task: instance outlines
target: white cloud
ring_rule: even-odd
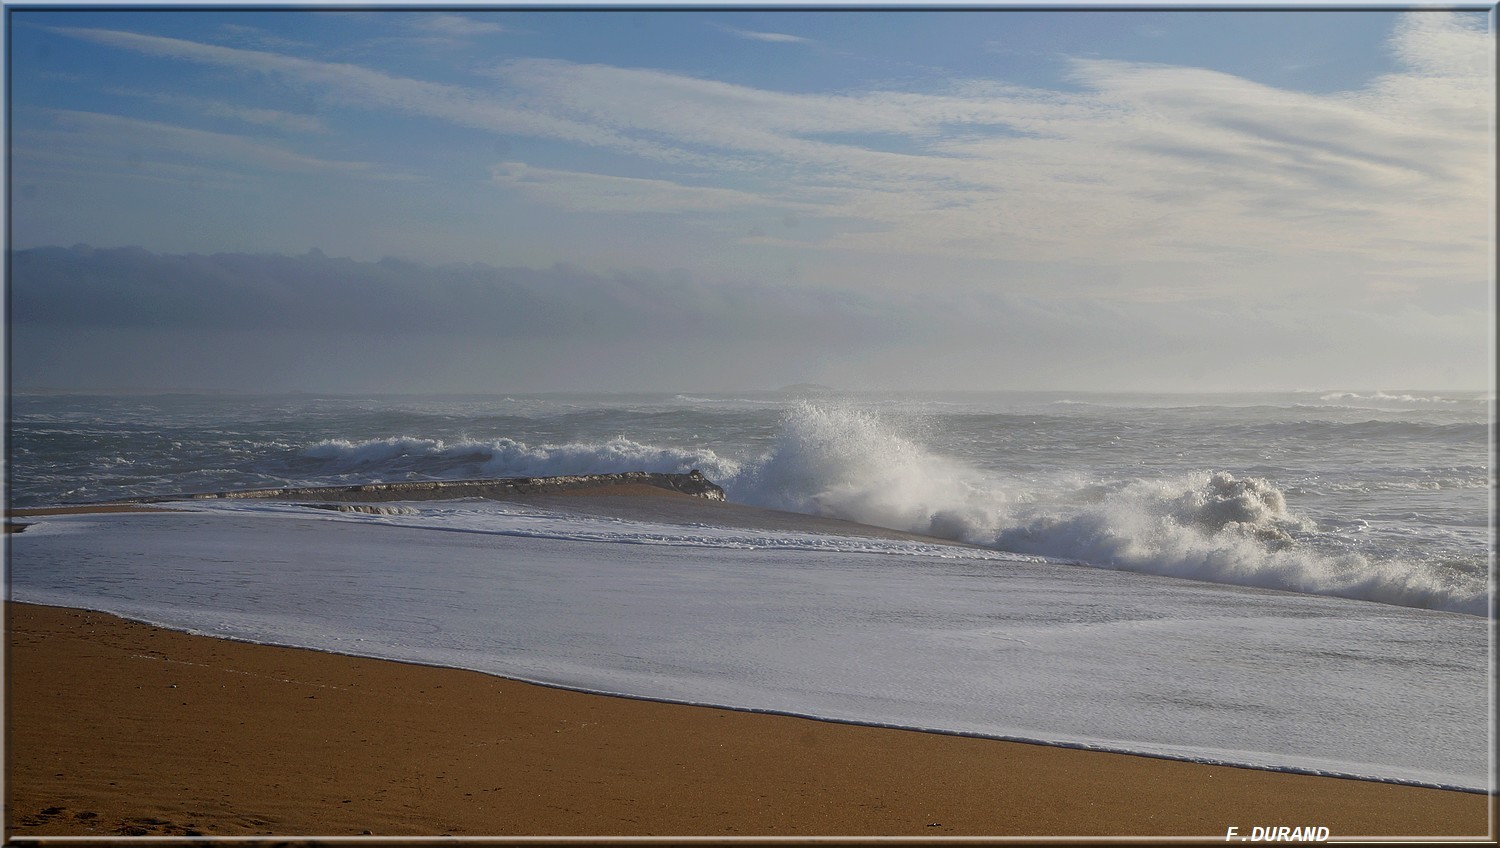
[[[222,24],[217,31],[218,39],[228,43],[247,48],[281,50],[313,48],[313,44],[276,35],[261,28],[238,24]]]
[[[255,176],[230,170],[218,165],[154,161],[131,155],[120,156],[121,151],[80,142],[76,134],[65,131],[22,130],[16,132],[12,146],[13,163],[12,178],[18,182],[36,180],[67,184],[94,191],[104,182],[121,179],[201,190],[229,191],[250,189],[255,186]]]
[[[720,29],[744,39],[772,43],[811,43],[811,39],[794,35],[776,32],[756,31],[721,25],[715,25]]]
[[[910,251],[1043,261],[1232,263],[1272,270],[1344,260],[1350,277],[1405,262],[1406,273],[1419,277],[1480,279],[1485,273],[1492,197],[1493,48],[1486,33],[1450,15],[1417,12],[1398,32],[1392,46],[1408,67],[1359,91],[1321,95],[1284,90],[1201,69],[1093,60],[1072,61],[1079,92],[1051,92],[976,80],[945,93],[787,94],[663,72],[541,60],[515,60],[496,70],[499,77],[557,115],[610,129],[624,137],[652,137],[718,157],[724,166],[759,173],[772,194],[821,188],[830,201],[822,215],[862,218],[877,226],[836,237],[829,245],[858,251]],[[1283,285],[1305,285],[1307,277],[1268,275]]]
[[[1403,16],[1391,38],[1392,49],[1399,58],[1422,77],[1477,81],[1494,74],[1495,44],[1493,36],[1477,26],[1467,25],[1455,15],[1420,10]]]
[[[1420,11],[1405,16],[1390,45],[1405,67],[1356,91],[1320,95],[1286,90],[1210,70],[1101,60],[1071,60],[1076,90],[1048,91],[983,80],[957,81],[947,92],[784,93],[662,71],[540,59],[515,59],[493,70],[502,87],[492,91],[403,78],[367,68],[111,31],[64,29],[69,34],[136,51],[277,76],[344,105],[424,117],[494,132],[560,140],[696,170],[694,183],[503,166],[491,178],[557,206],[595,211],[681,211],[762,203],[801,204],[803,216],[856,221],[859,225],[828,231],[822,246],[865,254],[900,253],[1143,268],[1177,263],[1180,297],[1202,297],[1204,276],[1237,280],[1246,297],[1269,296],[1316,281],[1356,287],[1358,280],[1481,280],[1488,274],[1493,199],[1494,43],[1476,17]],[[1151,286],[1149,297],[1169,300],[1174,282]],[[735,189],[710,185],[733,173]]]
[[[455,38],[465,38],[480,35],[501,33],[506,31],[505,26],[492,22],[478,21],[470,17],[453,14],[424,14],[412,20],[411,25],[414,30]]]
[[[610,131],[505,100],[476,89],[395,76],[349,63],[320,62],[274,53],[219,47],[185,40],[110,30],[54,27],[55,32],[146,54],[275,76],[312,89],[313,93],[341,104],[431,118],[477,129],[558,139],[586,145],[610,147],[652,159],[676,162],[696,161],[680,151],[650,141],[625,138]]]
[[[188,109],[210,117],[222,117],[293,132],[325,134],[329,129],[318,116],[293,113],[277,110],[244,106],[226,101],[171,94],[165,92],[110,89],[108,93],[123,96],[147,99],[157,103]]]
[[[592,173],[540,168],[517,162],[505,162],[491,168],[491,178],[499,186],[524,193],[536,200],[571,211],[653,213],[713,212],[743,207],[808,205],[779,202],[752,193],[729,189],[686,185],[666,180],[619,177]]]
[[[189,156],[205,161],[232,162],[285,172],[337,172],[380,176],[371,163],[322,159],[295,152],[271,143],[230,134],[206,131],[109,114],[55,109],[49,111],[59,126],[84,133],[78,141],[107,148],[116,154],[123,153],[161,152]]]

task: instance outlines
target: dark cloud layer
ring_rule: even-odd
[[[872,330],[899,316],[888,305],[850,293],[707,284],[681,274],[619,273],[605,276],[563,265],[541,270],[473,265],[426,266],[389,258],[375,263],[328,257],[317,251],[294,257],[262,254],[161,255],[136,247],[105,249],[78,246],[17,251],[12,258],[11,317],[16,324],[88,327],[243,330],[266,329],[366,333],[434,333],[552,338],[583,333],[613,337],[655,332],[764,337],[796,336],[816,327],[820,332]]]
[[[1293,307],[1251,313],[1217,304],[1131,304],[1072,298],[1048,300],[1007,295],[999,283],[989,290],[848,290],[701,279],[685,272],[600,274],[562,265],[541,269],[464,265],[429,266],[393,259],[365,263],[322,255],[163,255],[134,247],[102,249],[79,246],[16,250],[11,259],[9,333],[11,386],[97,390],[154,387],[248,391],[486,391],[733,390],[816,380],[851,388],[1214,390],[1365,386],[1356,375],[1379,368],[1392,386],[1461,385],[1475,381],[1470,363],[1483,363],[1483,340],[1458,332],[1483,316],[1320,314]],[[1452,373],[1432,374],[1413,365],[1439,352],[1456,365]]]
[[[13,382],[17,385],[71,387],[157,386],[263,390],[314,388],[331,391],[520,390],[751,386],[810,379],[831,363],[856,361],[896,343],[924,345],[952,330],[949,323],[919,297],[882,298],[857,292],[704,281],[683,272],[598,274],[563,265],[540,269],[463,265],[430,266],[394,259],[365,263],[312,252],[298,256],[229,254],[164,256],[136,247],[101,249],[75,245],[15,251],[10,280]]]

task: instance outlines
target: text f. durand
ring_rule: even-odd
[[[1232,826],[1227,828],[1225,841],[1276,842],[1326,842],[1329,838],[1329,828],[1322,826],[1253,826],[1248,834],[1241,834],[1238,827]]]

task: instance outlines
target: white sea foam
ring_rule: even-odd
[[[996,534],[992,544],[1001,549],[1075,559],[1089,565],[1241,585],[1334,596],[1481,615],[1488,614],[1488,585],[1482,574],[1445,572],[1425,563],[1373,561],[1357,553],[1333,553],[1312,548],[1317,527],[1286,510],[1283,493],[1260,479],[1239,480],[1224,472],[1171,480],[1139,481],[1107,496],[1101,503],[1081,510],[1027,516]]]
[[[419,510],[412,506],[401,504],[358,504],[346,503],[335,506],[338,512],[386,516],[405,515],[419,515]]]
[[[953,460],[938,456],[901,434],[875,412],[847,407],[803,403],[793,406],[784,419],[772,451],[723,484],[732,499],[769,507],[846,519],[878,526],[970,541],[970,529],[986,525],[996,506],[1005,503],[1005,496],[986,475]]]
[[[1053,479],[1047,491],[1034,491],[1037,481],[1020,482],[931,451],[896,422],[868,408],[819,400],[788,406],[771,448],[760,456],[732,458],[706,448],[659,447],[619,437],[602,442],[531,445],[514,439],[446,441],[407,436],[357,442],[327,439],[301,452],[315,474],[335,478],[380,472],[382,478],[542,476],[639,470],[680,473],[697,468],[724,487],[732,501],[849,520],[1091,566],[1484,615],[1489,612],[1489,580],[1480,568],[1444,568],[1429,562],[1373,557],[1347,549],[1347,541],[1298,513],[1276,481],[1217,469],[1109,480]],[[1374,486],[1443,487],[1446,476],[1405,483],[1388,479]],[[1323,491],[1367,485],[1331,481],[1320,485]],[[1488,485],[1487,479],[1461,481],[1467,487]],[[1420,426],[1373,422],[1381,427]]]
[[[341,439],[325,440],[301,450],[301,457],[315,465],[307,470],[326,478],[377,471],[385,477],[407,474],[450,478],[469,477],[524,477],[645,471],[681,473],[697,468],[712,479],[731,477],[739,471],[739,464],[708,449],[694,450],[644,445],[621,436],[602,443],[574,443],[533,446],[507,437],[487,442],[467,440],[453,442],[408,436],[353,442]]]
[[[1425,563],[1372,561],[1362,555],[1318,550],[1316,524],[1290,511],[1284,492],[1268,480],[1207,471],[1163,479],[1140,479],[1104,487],[1086,487],[1058,494],[1040,506],[1007,496],[1005,481],[926,450],[870,411],[804,404],[791,409],[773,452],[725,485],[733,499],[954,539],[1093,566],[1483,615],[1489,614],[1489,587],[1485,574],[1436,569]]]
[[[1455,404],[1458,400],[1434,396],[1416,396],[1408,394],[1393,395],[1382,391],[1377,391],[1371,394],[1361,394],[1354,392],[1333,392],[1321,395],[1320,399],[1324,401],[1376,401],[1393,402],[1405,404]]]
[[[716,549],[708,556],[695,545],[597,544],[582,538],[507,538],[438,529],[421,518],[229,503],[187,511],[53,517],[12,538],[12,591],[18,600],[103,610],[216,635],[472,669],[586,689],[714,705],[1221,762],[1483,790],[1488,759],[1485,621],[1471,617],[1051,564],[982,562],[823,549]],[[661,529],[629,521],[581,523],[556,515],[557,529],[649,537]],[[516,514],[505,520],[547,532],[548,516]],[[33,532],[72,525],[76,532]],[[424,502],[421,510],[457,508]]]
[[[876,554],[956,560],[981,560],[1011,562],[1046,562],[1046,557],[1002,553],[995,550],[938,543],[789,530],[752,529],[699,523],[682,524],[632,520],[571,513],[486,500],[322,505],[302,505],[271,501],[231,499],[178,502],[174,508],[186,511],[286,518],[330,519],[329,512],[342,513],[345,520],[365,521],[416,529],[566,541],[749,550]]]

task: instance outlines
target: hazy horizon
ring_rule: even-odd
[[[789,384],[785,386],[712,388],[690,386],[642,390],[439,391],[381,391],[245,390],[195,386],[107,386],[67,388],[42,384],[12,384],[9,393],[19,396],[99,396],[144,397],[156,395],[177,395],[211,397],[293,397],[362,398],[371,397],[412,398],[535,397],[558,396],[598,397],[665,396],[778,396],[816,401],[821,397],[900,395],[913,397],[974,396],[1074,396],[1136,398],[1156,396],[1167,397],[1251,397],[1277,395],[1351,396],[1364,400],[1416,401],[1433,398],[1444,399],[1446,395],[1480,395],[1493,400],[1494,387],[1424,386],[1331,386],[1265,390],[1126,390],[1054,388],[1044,389],[992,389],[988,388],[934,389],[917,387],[851,388],[818,384]]]
[[[1486,11],[649,11],[127,10],[7,9],[11,145],[9,373],[12,391],[388,394],[760,391],[813,382],[844,390],[1201,392],[1487,390],[1493,388],[1494,29]]]

